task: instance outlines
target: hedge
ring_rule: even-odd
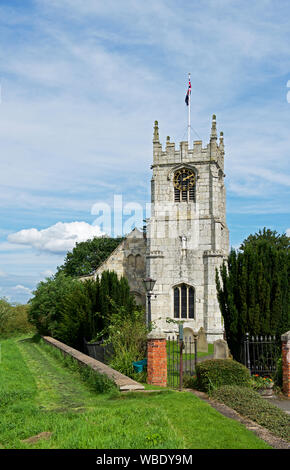
[[[209,392],[218,387],[225,385],[229,385],[250,386],[250,374],[248,369],[243,365],[231,359],[218,359],[214,360],[207,360],[197,364],[196,367],[196,374],[197,378],[196,381],[198,389],[205,392]]]

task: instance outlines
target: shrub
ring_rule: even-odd
[[[250,374],[248,369],[243,365],[231,359],[218,359],[214,360],[207,360],[197,364],[196,368],[197,382],[197,386],[201,391],[210,392],[214,389],[223,385],[229,385],[250,386]]]
[[[28,333],[35,331],[34,327],[31,324],[28,319],[29,305],[15,305],[11,304],[3,297],[0,301],[0,336],[5,337]]]
[[[197,388],[197,379],[196,375],[184,375],[183,378],[183,387],[185,388],[189,388],[193,389]]]
[[[101,278],[86,280],[82,282],[65,275],[61,272],[45,281],[39,283],[33,297],[30,301],[30,321],[34,324],[41,335],[49,335],[75,348],[82,350],[84,337],[88,341],[107,334],[107,329],[115,312],[120,308],[124,308],[129,316],[137,308],[126,278],[118,279],[116,272],[104,271]]]
[[[1,298],[0,301],[0,334],[3,334],[4,330],[5,332],[5,327],[9,317],[11,313],[11,307],[7,299],[5,298]]]
[[[263,398],[256,392],[246,387],[232,386],[225,385],[213,391],[212,397],[237,411],[240,414],[256,422],[260,425],[266,428],[274,434],[281,438],[289,440],[289,432],[290,416],[288,415],[280,409]]]
[[[6,328],[6,332],[10,335],[34,332],[35,329],[28,319],[29,305],[15,305],[17,306],[12,306],[12,310],[7,322]]]
[[[138,380],[145,379],[144,374],[135,374],[132,363],[143,359],[146,357],[146,350],[148,330],[146,326],[144,312],[139,310],[134,311],[130,316],[122,307],[118,312],[112,315],[111,322],[108,328],[108,338],[106,343],[111,345],[114,353],[109,363],[111,367],[126,375]]]

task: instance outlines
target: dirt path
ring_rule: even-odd
[[[67,369],[52,356],[37,344],[29,341],[22,341],[17,344],[28,366],[36,381],[38,391],[36,400],[40,408],[51,411],[51,410],[60,412],[65,411],[83,411],[85,402],[87,407],[88,401],[92,396],[86,385],[77,380],[75,374]]]

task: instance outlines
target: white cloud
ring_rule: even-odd
[[[290,236],[290,228],[286,229],[286,234],[289,238]]]
[[[27,248],[20,244],[12,243],[6,242],[8,241],[2,241],[4,242],[0,242],[0,246],[1,260],[3,259],[2,256],[8,253],[9,253],[13,252],[16,256],[16,253],[25,251]]]
[[[53,271],[48,269],[49,270],[46,270],[40,273],[43,277],[48,278],[46,277],[51,277],[54,273]]]
[[[5,277],[6,275],[6,273],[4,271],[0,270],[0,277]]]
[[[65,223],[59,222],[54,225],[43,230],[39,230],[34,228],[21,230],[8,236],[8,241],[11,243],[26,245],[30,246],[40,251],[55,253],[65,253],[73,248],[77,242],[85,241],[91,238],[104,235],[98,226],[93,226],[85,222],[77,222]]]
[[[28,288],[20,284],[13,287],[12,288],[12,289],[19,292],[23,292],[27,294],[31,295],[32,293],[31,289]]]

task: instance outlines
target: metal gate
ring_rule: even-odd
[[[170,387],[182,389],[183,379],[183,375],[194,375],[197,359],[197,337],[184,337],[182,341],[177,334],[167,338],[167,385]]]

